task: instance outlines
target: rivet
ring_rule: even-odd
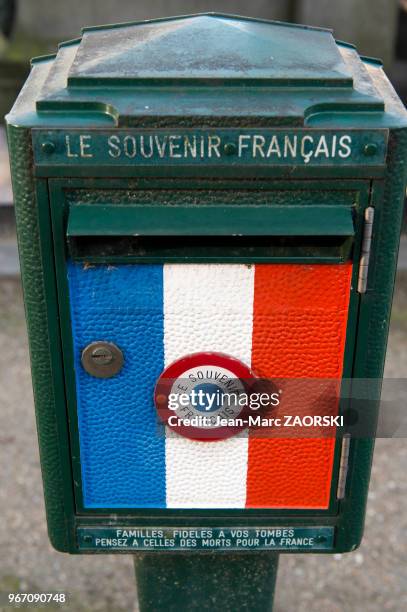
[[[327,541],[327,538],[323,535],[319,535],[315,538],[315,542],[318,543],[322,543]]]
[[[373,143],[369,143],[365,145],[364,150],[364,154],[367,156],[374,156],[377,152],[378,148],[377,144]]]
[[[56,147],[55,146],[54,142],[50,141],[44,141],[46,142],[42,143],[42,150],[45,154],[50,155],[55,152]]]
[[[229,142],[224,145],[224,151],[226,155],[233,155],[236,153],[237,149],[237,147],[235,143]]]

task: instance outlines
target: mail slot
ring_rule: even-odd
[[[361,57],[353,46],[334,40],[331,31],[224,15],[211,14],[84,29],[80,39],[61,44],[56,55],[33,59],[32,71],[7,120],[49,537],[58,550],[72,553],[245,551],[338,552],[353,550],[361,540],[375,433],[401,222],[406,173],[407,116],[377,60]],[[369,389],[368,401],[355,400],[355,380]]]
[[[329,261],[343,261],[349,256],[354,234],[353,211],[354,205],[344,206],[284,206],[262,205],[257,206],[241,205],[237,211],[234,206],[216,202],[210,206],[174,206],[170,208],[139,204],[128,206],[78,204],[70,207],[67,231],[68,243],[73,259],[91,261],[103,261],[109,258],[129,257],[140,262],[169,260],[178,261],[182,258],[186,261],[196,260],[231,261],[238,259],[249,262],[275,260],[278,256],[282,259],[323,258]]]

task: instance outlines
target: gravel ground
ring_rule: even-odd
[[[20,590],[66,592],[70,604],[63,608],[77,611],[132,611],[135,605],[135,592],[131,558],[126,556],[72,557],[55,552],[47,541],[27,350],[27,343],[20,287],[18,281],[4,280],[0,282],[0,343],[3,348],[0,352],[0,402],[2,421],[0,432],[0,463],[3,475],[0,497],[1,518],[0,525],[0,593],[4,595],[0,603],[0,611],[6,593]],[[359,550],[351,554],[330,556],[320,555],[284,555],[281,559],[275,608],[277,612],[355,612],[361,610],[375,612],[407,610],[407,559],[406,548],[407,514],[405,510],[407,447],[404,439],[383,439],[377,441],[367,515],[365,538]],[[407,274],[403,271],[398,278],[387,364],[387,376],[404,377],[407,370]]]

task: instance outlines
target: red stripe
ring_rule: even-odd
[[[291,264],[256,265],[255,280],[252,355],[252,368],[260,377],[295,379],[313,378],[340,379],[342,374],[351,281],[352,264],[328,264],[309,265]],[[249,438],[247,492],[246,507],[291,508],[327,508],[329,503],[335,442],[334,438],[292,439],[259,439],[253,431]],[[335,388],[328,413],[337,414],[338,401]],[[288,404],[282,401],[280,407],[283,413]],[[303,404],[299,412],[306,410]],[[298,403],[298,397],[293,400]]]

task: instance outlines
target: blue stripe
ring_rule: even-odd
[[[83,264],[70,263],[68,269],[74,348],[78,414],[84,506],[90,508],[123,508],[165,507],[165,436],[158,433],[156,413],[153,402],[153,392],[156,381],[164,367],[163,342],[163,265],[123,265],[111,266],[101,265],[84,268]],[[119,374],[109,379],[98,379],[87,374],[80,364],[81,352],[88,343],[99,340],[116,343],[123,352],[125,360],[123,368]]]

